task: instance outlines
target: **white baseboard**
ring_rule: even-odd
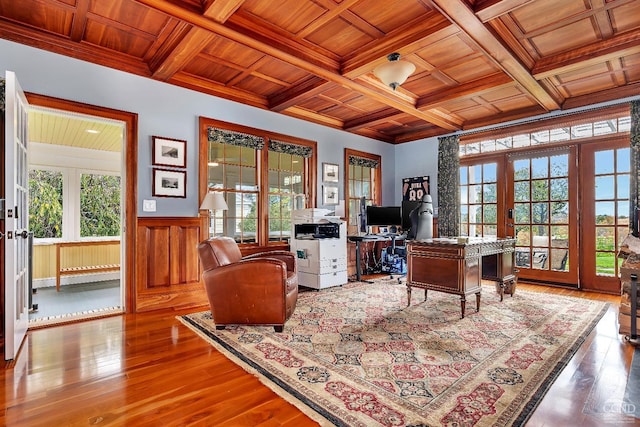
[[[120,279],[120,271],[114,272],[94,273],[88,274],[70,275],[61,277],[60,285],[62,286],[74,284],[112,280],[116,280]],[[52,287],[56,287],[55,277],[48,278],[34,279],[33,282],[33,289]]]

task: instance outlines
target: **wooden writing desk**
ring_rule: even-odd
[[[505,285],[512,285],[508,288],[513,292],[516,280],[514,266],[515,238],[470,238],[465,242],[460,241],[456,238],[435,238],[437,239],[415,240],[407,243],[407,265],[408,269],[407,280],[408,305],[410,305],[412,287],[425,289],[425,301],[427,296],[427,291],[431,290],[460,295],[462,319],[465,315],[466,297],[475,294],[476,298],[476,311],[480,309],[481,279],[495,280],[499,285],[502,299]],[[483,258],[487,265],[483,267]]]

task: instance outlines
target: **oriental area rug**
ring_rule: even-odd
[[[544,293],[519,291],[501,301],[493,286],[484,285],[480,311],[475,313],[475,298],[467,303],[467,315],[460,319],[460,300],[458,296],[431,291],[426,302],[421,290],[413,290],[412,306],[408,307],[406,286],[394,280],[379,280],[373,283],[350,283],[340,287],[300,293],[296,310],[280,334],[271,327],[234,326],[217,331],[208,311],[178,317],[182,322],[228,357],[322,425],[355,426],[505,426],[523,425],[555,379],[607,309],[607,303]]]

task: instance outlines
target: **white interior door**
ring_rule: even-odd
[[[28,252],[29,248],[28,229],[28,178],[27,139],[28,103],[14,73],[6,71],[5,116],[5,203],[4,207],[5,235],[3,240],[5,247],[4,271],[5,295],[5,360],[14,360],[26,335],[28,324],[29,305],[28,307],[29,277]]]

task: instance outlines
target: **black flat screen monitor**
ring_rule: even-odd
[[[401,226],[403,231],[407,231],[411,229],[412,225],[412,222],[410,217],[410,213],[422,203],[420,200],[414,201],[403,200],[401,208],[402,208],[402,222]]]
[[[401,207],[399,206],[367,206],[366,216],[367,226],[400,226],[402,222]]]

